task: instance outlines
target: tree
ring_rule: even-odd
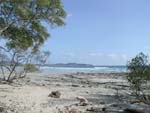
[[[63,7],[61,0],[0,0],[0,38],[5,40],[6,43],[5,46],[0,46],[0,51],[2,51],[0,55],[0,62],[2,73],[4,73],[3,68],[7,69],[10,72],[7,78],[3,77],[8,81],[12,78],[12,74],[15,74],[13,78],[15,77],[16,73],[16,68],[22,64],[29,64],[34,55],[40,51],[40,47],[47,39],[50,35],[47,31],[47,30],[42,23],[46,23],[53,28],[65,25],[64,20],[66,16],[66,13]],[[45,61],[46,60],[41,61],[44,63]],[[3,62],[5,62],[4,66]],[[44,56],[48,56],[48,53],[47,55]]]
[[[40,65],[43,65],[46,61],[48,58],[50,54],[48,51],[40,51],[36,52],[36,53],[31,50],[28,49],[28,51],[16,51],[16,49],[13,49],[9,50],[9,51],[4,48],[0,46],[0,68],[3,76],[3,80],[10,82],[12,82],[12,80],[25,77],[28,72],[32,72],[37,71],[40,69],[37,66],[37,62],[39,66]]]
[[[61,2],[61,0],[0,0],[0,37],[1,37],[7,40],[7,47],[12,48],[19,48],[25,50],[31,47],[35,50],[37,50],[41,44],[43,44],[45,40],[49,37],[49,34],[46,29],[42,24],[42,22],[47,22],[50,26],[54,27],[56,26],[60,26],[64,25],[64,20],[66,16],[66,14],[63,8],[63,6]]]
[[[127,77],[127,78],[129,82],[133,92],[136,96],[139,99],[144,102],[148,104],[150,104],[150,96],[149,92],[150,88],[150,70],[149,57],[142,53],[139,54],[134,58],[130,61],[128,63],[127,67],[129,71],[129,73]]]

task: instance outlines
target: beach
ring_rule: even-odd
[[[141,0],[97,0],[93,1],[89,0],[86,1],[82,0],[0,0],[0,113],[150,113],[150,38],[150,0],[143,1]]]
[[[69,110],[75,110],[79,112],[70,112],[73,113],[101,113],[100,110],[104,108],[105,112],[112,113],[121,113],[127,103],[133,99],[135,99],[131,96],[131,92],[129,88],[129,84],[127,82],[125,73],[80,73],[60,74],[56,74],[42,73],[38,72],[36,73],[32,73],[28,74],[26,78],[14,80],[13,83],[8,84],[4,82],[3,81],[0,85],[0,107],[1,107],[3,111],[2,113],[16,113],[70,113],[64,111]],[[78,97],[83,97],[88,100],[88,105],[83,106],[81,105],[76,105],[80,102],[75,98]],[[54,98],[49,96],[49,94],[53,91],[59,91],[61,94],[59,98]],[[92,111],[91,107],[92,108],[98,109],[94,111]]]

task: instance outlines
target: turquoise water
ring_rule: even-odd
[[[57,73],[55,74],[60,73],[74,73],[78,72],[91,73],[115,73],[126,72],[126,67],[120,66],[105,66],[101,67],[87,68],[76,68],[62,67],[51,67],[45,66],[41,68],[42,73],[43,72],[50,73],[55,73],[53,74]]]

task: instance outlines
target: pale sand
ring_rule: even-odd
[[[129,92],[128,91],[128,85],[124,75],[116,74],[79,74],[57,75],[53,75],[41,73],[31,73],[33,74],[29,74],[26,78],[17,80],[13,83],[9,85],[7,84],[0,84],[0,106],[2,106],[6,108],[8,112],[6,113],[58,113],[58,109],[65,109],[65,106],[70,106],[70,105],[78,103],[78,100],[76,100],[77,95],[78,96],[82,96],[88,99],[90,105],[86,106],[73,106],[73,108],[76,108],[87,113],[86,109],[91,106],[95,106],[108,105],[115,103],[119,103],[126,102],[123,98],[119,100],[119,96],[125,98]],[[60,91],[61,93],[61,97],[59,98],[52,98],[47,96],[52,92],[50,91]],[[122,88],[122,85],[127,86],[127,87]],[[119,89],[119,94],[117,94],[118,92]]]

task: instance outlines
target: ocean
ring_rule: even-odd
[[[78,68],[74,67],[76,68],[70,67],[72,68],[68,67],[52,67],[44,66],[42,67],[41,68],[41,72],[50,73],[57,74],[62,73],[60,74],[75,73],[79,72],[88,73],[116,73],[127,72],[127,70],[125,66],[100,66],[92,68]]]

